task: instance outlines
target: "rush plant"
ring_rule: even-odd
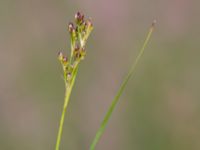
[[[92,23],[90,19],[84,20],[84,15],[79,12],[78,11],[75,15],[75,24],[73,23],[69,23],[68,28],[69,34],[70,32],[71,48],[71,54],[69,58],[63,55],[62,51],[58,53],[58,58],[62,66],[63,70],[64,81],[65,87],[65,95],[62,113],[60,121],[60,124],[57,139],[56,146],[55,150],[59,150],[62,134],[63,127],[65,116],[65,115],[70,97],[72,90],[77,74],[79,65],[81,61],[85,58],[86,52],[85,48],[87,40],[90,34],[93,29],[93,27]]]
[[[65,88],[65,95],[63,107],[58,133],[55,150],[59,150],[61,141],[63,127],[65,115],[70,97],[75,80],[77,75],[78,69],[80,63],[85,57],[86,53],[85,46],[87,41],[90,34],[93,29],[93,25],[90,19],[85,20],[84,15],[79,12],[78,11],[75,15],[75,24],[73,23],[69,23],[68,28],[70,34],[71,46],[71,54],[69,58],[65,56],[64,56],[62,52],[59,52],[58,57],[63,69]],[[118,102],[120,97],[124,90],[131,76],[133,76],[135,72],[137,64],[142,56],[147,45],[149,41],[155,26],[156,21],[153,21],[146,38],[140,50],[127,75],[122,83],[107,112],[90,146],[90,150],[95,150],[96,145],[100,139],[105,129],[108,122],[111,117],[114,110]]]

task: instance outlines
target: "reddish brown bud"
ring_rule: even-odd
[[[69,23],[68,28],[68,30],[71,34],[75,29],[73,23]]]
[[[62,62],[65,67],[68,63],[68,58],[65,56],[63,56],[63,58]]]
[[[78,11],[75,15],[75,20],[77,24],[81,24],[84,20],[84,15],[79,12]]]
[[[67,62],[68,60],[66,56],[64,56],[63,59],[64,62]]]
[[[77,43],[75,46],[75,51],[79,51],[80,47]]]

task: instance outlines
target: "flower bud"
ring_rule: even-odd
[[[75,31],[75,29],[73,23],[69,23],[68,28],[68,30],[70,34]]]
[[[66,56],[63,56],[63,58],[62,62],[65,67],[68,63],[68,60]]]
[[[77,58],[80,52],[80,48],[78,44],[76,44],[74,50],[74,54],[75,58]]]
[[[93,27],[93,25],[91,19],[88,19],[86,23],[87,23],[87,27]]]
[[[71,73],[67,73],[66,76],[67,80],[70,80],[71,78]]]
[[[63,54],[64,53],[60,52],[59,51],[58,56],[59,61],[63,61]]]
[[[74,48],[75,51],[79,51],[80,47],[77,43],[75,46],[75,50]]]
[[[84,15],[79,12],[78,11],[75,15],[75,19],[76,23],[80,25],[84,20]]]

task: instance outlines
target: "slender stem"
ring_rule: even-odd
[[[60,145],[61,141],[62,134],[64,121],[65,117],[65,115],[67,108],[71,93],[73,86],[77,75],[78,69],[78,65],[76,68],[70,84],[68,86],[67,84],[65,85],[66,89],[65,92],[65,96],[63,108],[60,122],[58,134],[56,143],[56,147],[55,150],[59,150]]]
[[[138,56],[137,56],[135,61],[132,66],[125,79],[121,85],[118,92],[117,93],[111,104],[111,105],[108,110],[101,124],[99,129],[98,130],[92,143],[90,146],[90,150],[95,150],[96,145],[98,142],[100,138],[104,131],[109,119],[110,119],[111,116],[113,111],[116,106],[117,102],[118,104],[119,99],[127,84],[127,83],[132,75],[135,73],[135,69],[144,51],[146,46],[149,41],[150,38],[153,31],[155,22],[154,22],[151,27],[144,42],[142,47],[139,52]]]

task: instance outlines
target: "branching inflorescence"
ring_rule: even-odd
[[[69,23],[68,28],[69,34],[70,32],[71,44],[71,55],[69,59],[65,56],[64,56],[62,52],[59,52],[58,57],[63,67],[64,74],[64,78],[67,85],[71,85],[69,84],[71,83],[75,72],[76,72],[76,68],[77,68],[80,61],[84,59],[86,53],[85,48],[86,43],[88,38],[90,34],[93,29],[93,27],[92,23],[90,19],[86,20],[84,20],[84,15],[79,12],[75,14],[75,26],[73,23]]]
[[[78,11],[75,15],[75,24],[71,23],[69,23],[68,28],[69,34],[70,32],[71,46],[71,54],[69,58],[65,56],[64,56],[62,52],[59,52],[58,57],[58,58],[61,63],[63,70],[64,74],[65,88],[65,96],[62,114],[61,117],[59,129],[57,139],[56,146],[55,150],[59,150],[61,139],[63,127],[64,122],[65,114],[69,100],[71,93],[76,77],[78,69],[79,64],[81,60],[83,60],[86,54],[85,46],[88,38],[90,34],[93,29],[93,27],[92,23],[90,19],[85,20],[84,17],[84,15],[79,12]]]

